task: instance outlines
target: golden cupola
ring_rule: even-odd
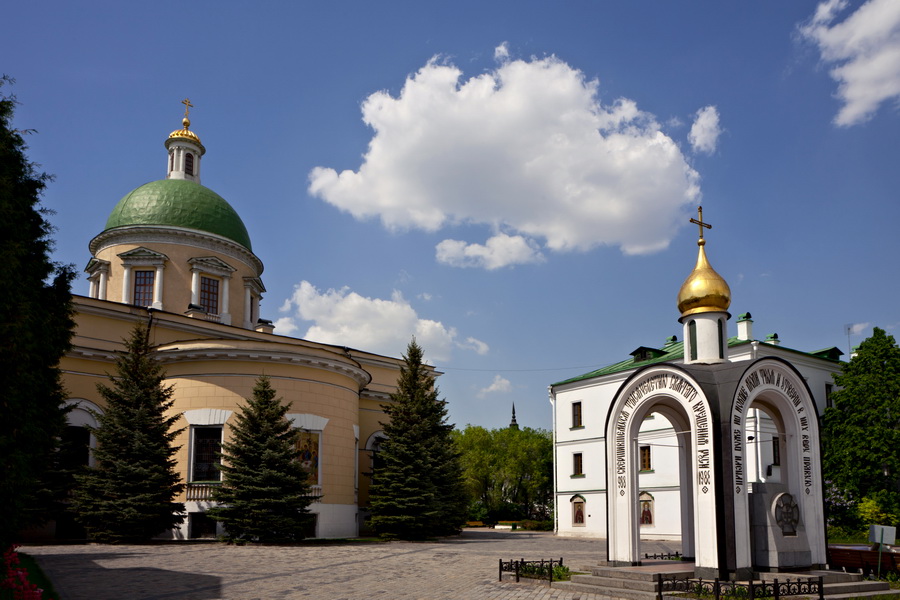
[[[711,312],[727,312],[731,301],[731,294],[730,289],[725,279],[716,272],[709,263],[705,251],[705,240],[703,236],[703,228],[712,228],[709,224],[702,222],[702,206],[698,211],[699,220],[691,218],[691,222],[697,224],[700,229],[700,237],[698,241],[699,251],[696,265],[690,275],[686,278],[679,291],[677,299],[677,306],[682,318],[692,315]]]
[[[194,144],[198,147],[201,157],[205,152],[205,148],[202,144],[198,135],[189,129],[191,123],[188,115],[189,109],[193,106],[187,98],[181,102],[185,105],[185,114],[182,123],[182,129],[174,131],[170,133],[166,142],[168,148],[169,141],[176,140],[183,140]]]

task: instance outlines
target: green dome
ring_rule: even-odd
[[[169,179],[150,182],[135,189],[120,200],[107,220],[105,231],[119,227],[142,225],[171,226],[197,230],[218,235],[229,239],[252,251],[249,234],[237,212],[218,194],[199,184],[184,180]]]

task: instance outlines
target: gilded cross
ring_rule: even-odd
[[[691,218],[690,222],[699,226],[699,235],[700,239],[703,239],[703,228],[711,229],[712,225],[707,223],[703,222],[702,211],[702,206],[698,206],[698,219]]]
[[[185,105],[185,117],[189,117],[189,108],[195,106],[191,104],[189,99],[185,98],[181,103]]]

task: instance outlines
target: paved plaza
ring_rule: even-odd
[[[472,529],[455,538],[425,543],[314,543],[298,546],[233,546],[216,543],[180,543],[112,546],[95,544],[26,546],[21,550],[35,556],[64,600],[261,600],[314,598],[324,600],[580,600],[599,600],[602,596],[554,589],[545,585],[498,583],[498,559],[562,559],[574,570],[595,565],[605,558],[605,541],[556,537],[553,533]],[[651,553],[681,550],[679,542],[644,542],[641,551]]]

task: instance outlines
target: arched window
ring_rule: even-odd
[[[194,174],[194,158],[192,153],[187,153],[185,157],[185,174],[193,176]]]
[[[570,500],[572,507],[572,526],[585,526],[585,505],[586,503],[584,497],[580,495],[575,495]]]

